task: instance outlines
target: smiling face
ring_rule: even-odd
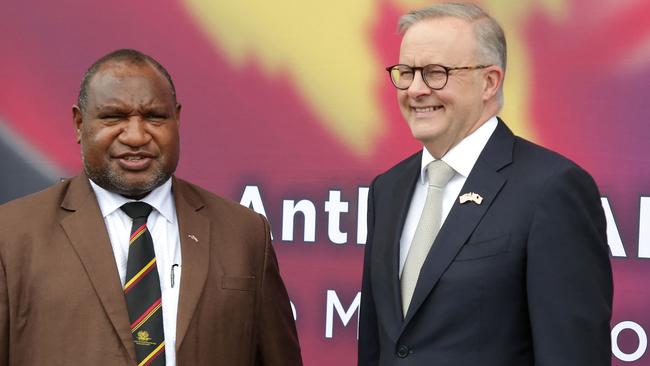
[[[180,105],[176,104],[169,83],[160,72],[148,63],[140,64],[118,61],[109,61],[101,67],[88,83],[88,98],[86,106],[82,112],[77,105],[73,107],[73,118],[78,141],[81,145],[82,158],[86,174],[97,184],[107,190],[132,198],[141,198],[166,181],[176,169],[179,157],[179,129]]]
[[[413,82],[407,90],[397,90],[397,97],[402,114],[409,126],[414,137],[423,143],[431,154],[439,159],[450,149],[475,130],[498,110],[495,96],[498,85],[501,81],[502,73],[497,65],[483,69],[450,71],[448,82],[442,90],[433,90],[427,87],[418,71]],[[477,41],[471,24],[461,19],[446,17],[419,21],[411,26],[405,33],[401,44],[399,63],[417,67],[421,67],[430,64],[438,64],[450,67],[476,66],[482,63],[477,57]]]

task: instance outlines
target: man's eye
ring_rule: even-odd
[[[148,120],[159,121],[167,119],[167,117],[166,115],[158,114],[149,114],[151,115],[147,115],[146,117]]]
[[[100,118],[100,119],[109,120],[119,120],[124,118],[124,116],[123,115],[115,114],[109,114],[105,115],[101,115]]]
[[[430,71],[427,71],[426,73],[426,77],[429,78],[443,78],[447,75],[446,74],[444,71],[438,70],[434,70]]]

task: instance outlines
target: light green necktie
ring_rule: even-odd
[[[401,287],[403,315],[405,317],[411,301],[422,266],[435,239],[440,229],[442,216],[442,207],[443,191],[445,186],[454,175],[455,171],[441,160],[436,160],[428,164],[427,168],[428,182],[427,194],[425,204],[406,258],[401,278]]]

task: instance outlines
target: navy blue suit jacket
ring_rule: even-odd
[[[359,366],[417,365],[436,366],[598,366],[611,364],[609,324],[612,304],[612,279],[606,239],[606,223],[597,186],[585,171],[564,157],[513,135],[500,120],[498,126],[485,147],[466,181],[461,193],[474,192],[484,197],[481,204],[455,202],[423,265],[408,313],[403,318],[398,274],[399,240],[416,181],[420,173],[421,152],[411,156],[375,179],[369,191],[368,233],[363,273],[359,336]]]

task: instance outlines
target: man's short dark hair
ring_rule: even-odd
[[[167,80],[169,82],[175,105],[177,103],[175,87],[171,77],[167,70],[157,61],[152,57],[134,49],[119,49],[108,54],[95,61],[85,73],[82,79],[77,104],[82,112],[86,110],[88,95],[87,93],[88,85],[93,76],[96,74],[103,65],[109,62],[127,62],[136,65],[143,65],[148,64],[156,68]]]

